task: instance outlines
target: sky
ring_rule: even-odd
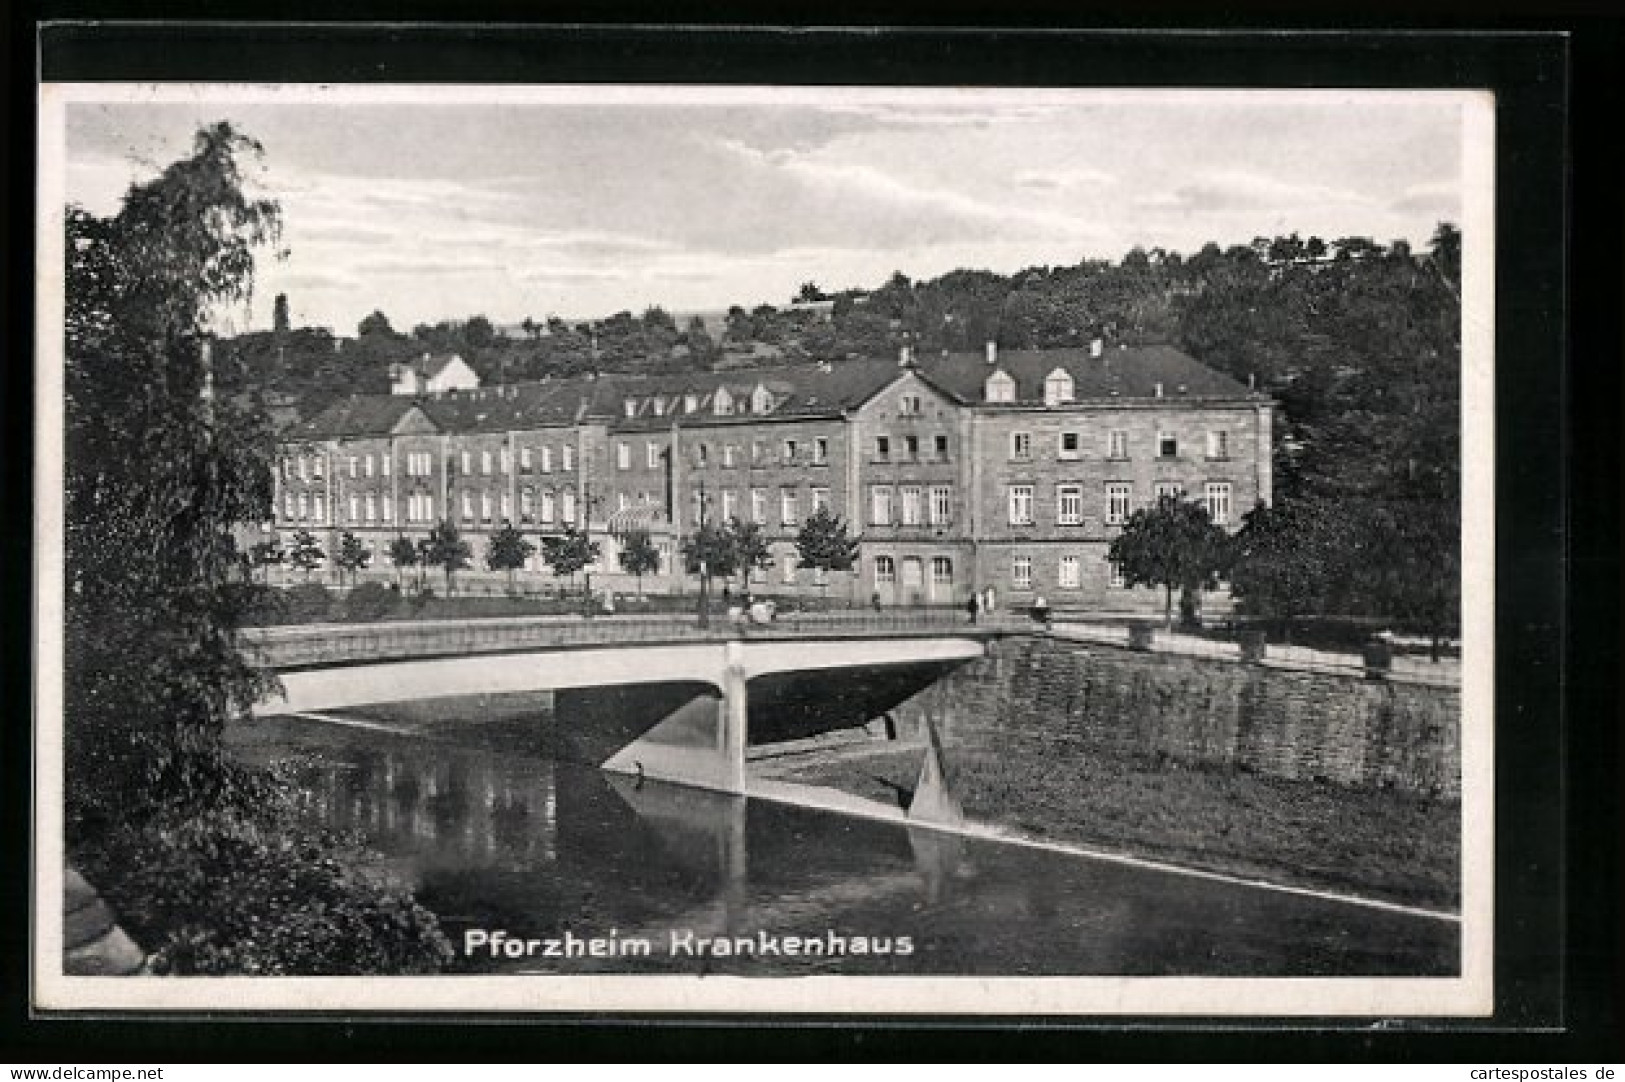
[[[827,91],[759,88],[399,89],[396,101],[363,101],[379,88],[192,89],[128,93],[123,101],[70,101],[64,108],[63,196],[97,214],[114,214],[126,188],[186,154],[198,127],[224,119],[265,146],[251,183],[282,204],[285,254],[260,260],[254,298],[222,330],[266,328],[275,294],[287,293],[293,322],[353,334],[362,316],[381,309],[397,329],[482,314],[498,323],[596,317],[657,304],[677,313],[787,301],[805,280],[829,290],[880,285],[894,270],[922,280],[961,266],[999,271],[1120,257],[1135,245],[1185,252],[1285,233],[1425,243],[1439,221],[1461,221],[1464,98],[1439,94],[982,91]]]

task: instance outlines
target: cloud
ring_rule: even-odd
[[[1400,213],[1458,214],[1461,197],[1461,184],[1455,180],[1422,183],[1407,187],[1389,205],[1390,210]]]
[[[1266,175],[1240,170],[1219,170],[1206,173],[1191,182],[1164,193],[1148,193],[1133,200],[1135,206],[1147,209],[1165,209],[1219,211],[1263,209],[1276,210],[1333,205],[1372,207],[1376,201],[1358,192],[1310,183],[1297,183]]]
[[[1078,187],[1106,186],[1117,183],[1117,177],[1103,171],[1085,166],[1052,169],[1024,170],[1014,175],[1013,182],[1019,187],[1042,191],[1058,191]]]

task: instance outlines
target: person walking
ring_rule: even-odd
[[[978,593],[973,591],[970,596],[966,606],[969,617],[969,622],[973,625],[977,623],[980,606]]]

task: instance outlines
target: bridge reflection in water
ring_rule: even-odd
[[[285,716],[246,724],[232,738],[250,759],[298,758],[312,816],[331,827],[359,831],[437,915],[459,947],[468,929],[502,930],[514,937],[645,936],[657,945],[653,956],[594,959],[460,957],[458,967],[467,971],[810,973],[935,975],[1439,975],[1457,972],[1458,929],[1452,922],[949,834],[917,825],[873,821],[739,796],[614,775],[540,754],[549,708],[535,699],[431,704],[393,718],[374,712],[357,728]],[[675,958],[665,947],[671,936],[823,936],[829,933],[912,942],[910,955]],[[472,726],[459,716],[473,712],[505,719]]]

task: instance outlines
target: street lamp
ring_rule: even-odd
[[[705,490],[705,483],[702,478],[697,484],[697,491],[699,495],[697,525],[695,537],[700,579],[699,583],[697,624],[701,628],[709,628],[709,614],[708,567],[705,555],[703,534],[706,527],[706,518],[707,498]]]

